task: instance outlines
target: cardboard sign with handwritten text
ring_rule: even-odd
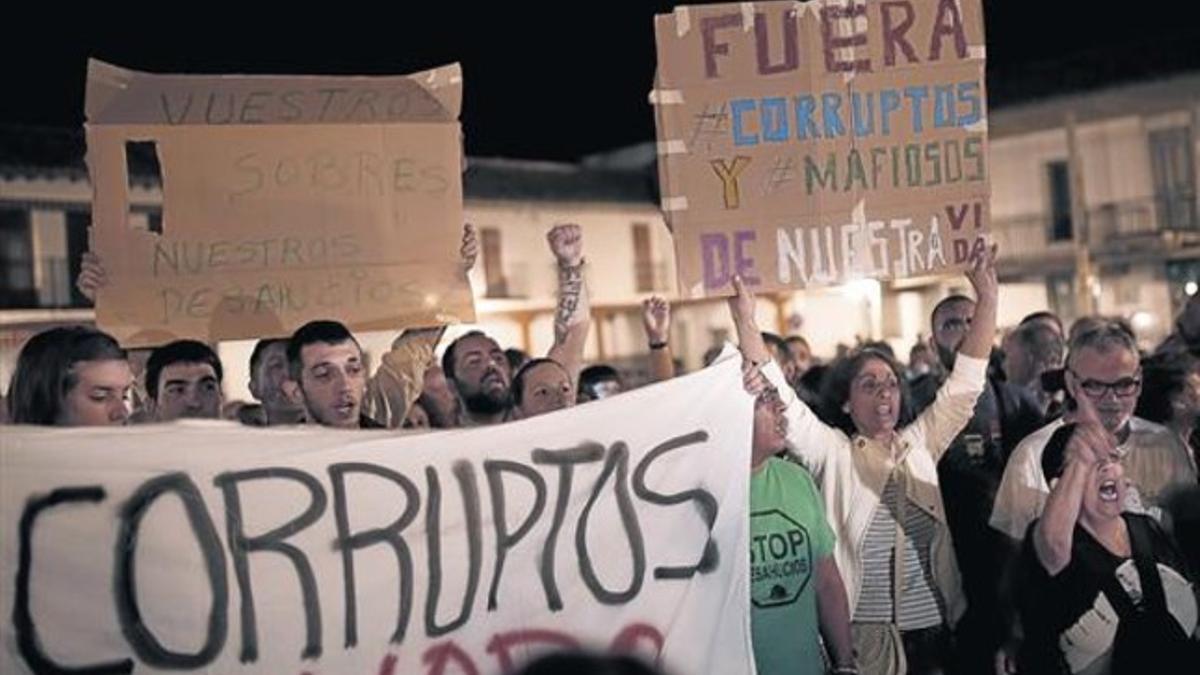
[[[457,64],[407,76],[382,77],[157,75],[134,72],[93,60],[89,64],[86,100],[88,163],[94,190],[92,249],[99,254],[110,281],[97,298],[97,323],[127,346],[157,345],[181,337],[214,340],[287,335],[308,320],[337,319],[359,331],[471,321],[474,317],[471,290],[458,259],[462,219],[460,124],[461,74]],[[160,231],[130,227],[127,152],[129,142],[151,143],[161,168],[163,207]]]
[[[675,238],[681,294],[687,297],[727,294],[731,277],[738,273],[753,287],[776,290],[839,283],[858,278],[898,278],[964,266],[969,257],[983,248],[989,224],[983,18],[979,0],[814,1],[810,2],[764,2],[680,7],[656,18],[658,68],[654,92],[663,211]]]

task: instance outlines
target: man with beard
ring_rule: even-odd
[[[481,331],[473,330],[456,339],[447,347],[442,359],[442,369],[448,381],[456,391],[461,402],[459,421],[459,426],[476,426],[504,422],[511,418],[512,408],[510,392],[511,376],[510,366],[504,352],[496,342]]]
[[[984,672],[1004,635],[1004,627],[1000,619],[997,580],[1009,555],[1005,542],[987,526],[993,502],[1008,456],[1020,441],[1044,424],[1041,409],[1031,392],[989,376],[986,386],[977,400],[972,418],[938,463],[939,482],[969,607],[958,627],[962,659],[975,659],[960,664],[965,672]],[[938,389],[953,368],[957,352],[970,327],[976,303],[966,295],[951,295],[937,304],[932,312],[930,347],[937,357],[936,369],[915,379],[912,387],[916,415],[932,403]]]
[[[479,331],[470,331],[447,346],[442,359],[443,372],[456,391],[462,404],[459,419],[460,426],[476,426],[500,423],[512,419],[513,405],[511,393],[512,371],[507,357],[496,341]],[[546,237],[558,267],[558,301],[554,319],[555,341],[547,356],[563,368],[571,385],[570,397],[574,401],[582,360],[584,345],[590,325],[590,307],[583,275],[582,237],[580,227],[574,224],[560,224],[553,228]]]

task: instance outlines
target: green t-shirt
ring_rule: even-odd
[[[810,475],[803,467],[782,459],[771,458],[757,471],[752,473],[750,487],[751,521],[751,616],[753,649],[759,675],[773,675],[780,673],[820,674],[825,670],[820,645],[815,589],[815,568],[818,560],[832,553],[836,537],[827,522],[819,493]]]

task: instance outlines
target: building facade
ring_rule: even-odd
[[[1069,321],[1088,312],[1129,318],[1146,346],[1164,337],[1181,303],[1200,286],[1200,223],[1198,205],[1200,166],[1200,74],[1184,75],[1006,107],[989,113],[992,230],[1001,247],[1001,326],[1012,326],[1028,312],[1051,308]],[[618,365],[636,380],[644,373],[646,346],[640,315],[640,301],[652,295],[676,296],[671,237],[659,212],[652,142],[568,164],[472,158],[465,179],[465,217],[479,229],[481,254],[472,276],[480,324],[450,328],[448,339],[474,326],[534,355],[544,354],[551,344],[556,271],[544,235],[557,222],[575,222],[583,227],[594,323],[586,358]],[[61,322],[90,322],[93,314],[74,286],[81,254],[87,247],[91,192],[84,167],[82,134],[8,127],[0,133],[0,387],[6,388],[19,346],[34,332]],[[932,277],[883,282],[864,280],[837,287],[771,295],[760,302],[760,325],[775,332],[804,334],[818,356],[832,357],[838,347],[867,339],[886,339],[903,359],[914,342],[928,335],[928,312],[941,296],[968,288],[962,277]],[[706,349],[725,340],[733,331],[723,300],[675,302],[672,345],[684,368],[697,368]],[[131,227],[155,228],[160,222],[161,201],[151,157],[130,157]],[[226,394],[245,399],[250,340],[219,345],[227,369]],[[363,335],[364,346],[374,354],[386,348],[392,334]]]

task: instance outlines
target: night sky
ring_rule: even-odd
[[[260,11],[246,16],[246,3],[219,10],[209,3],[161,3],[165,9],[123,17],[108,13],[70,9],[17,17],[8,9],[0,39],[3,92],[0,96],[0,124],[72,128],[81,125],[86,61],[90,55],[129,68],[159,72],[295,74],[401,74],[455,61],[463,64],[465,91],[463,118],[470,155],[573,160],[590,153],[654,139],[653,113],[646,99],[655,68],[652,17],[673,7],[671,3],[642,0],[608,0],[594,3],[560,3],[535,9],[532,3],[393,3],[398,9],[379,14],[356,3],[314,3],[311,9],[269,16]],[[989,104],[994,108],[1017,101],[1179,71],[1200,69],[1200,28],[1169,3],[1142,3],[1094,12],[1084,11],[1085,3],[986,1]]]

